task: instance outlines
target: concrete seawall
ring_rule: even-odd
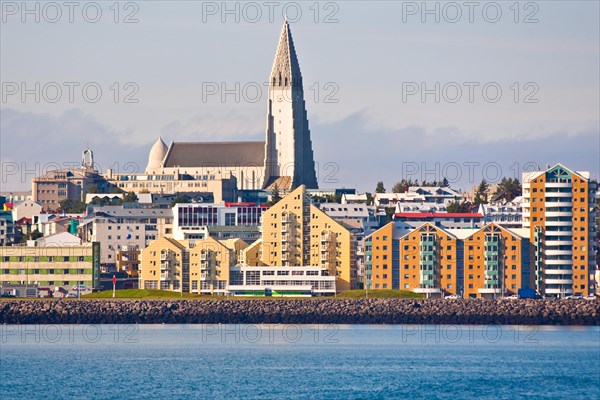
[[[339,324],[498,324],[521,325],[600,325],[600,301],[570,300],[460,300],[342,299],[282,300],[63,300],[38,301],[18,300],[0,301],[0,324],[117,324],[138,323],[142,324],[161,323],[252,323]]]

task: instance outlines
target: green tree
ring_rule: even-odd
[[[37,230],[35,230],[24,235],[20,241],[21,243],[25,243],[29,240],[35,240],[43,236],[43,234],[36,229]]]
[[[133,203],[138,201],[138,199],[137,195],[133,192],[129,192],[123,197],[122,202],[123,203]]]
[[[94,194],[96,193],[100,193],[98,186],[96,184],[92,184],[88,186],[87,185],[86,193]]]
[[[68,199],[66,199],[59,202],[59,211],[66,213],[82,213],[84,212],[86,208],[86,204],[84,202],[80,201],[79,200],[75,201]]]
[[[446,211],[449,213],[466,213],[470,211],[470,204],[466,202],[460,202],[456,201],[449,203],[446,207]]]
[[[190,199],[187,196],[183,195],[177,195],[172,201],[170,205],[172,207],[173,207],[177,204],[181,204],[190,203]],[[137,197],[136,195],[136,199],[137,201]]]
[[[385,193],[386,191],[383,181],[379,181],[376,186],[375,192],[378,193]]]
[[[282,198],[280,194],[279,189],[275,186],[272,191],[271,196],[271,200],[266,203],[267,206],[270,207],[274,205],[279,202]]]
[[[489,185],[485,179],[483,179],[479,185],[475,193],[474,202],[475,205],[486,204],[488,203],[487,197],[489,186]]]
[[[440,185],[442,187],[449,187],[449,182],[447,178],[445,177],[444,177]]]
[[[367,205],[369,205],[369,206],[373,205],[373,197],[371,193],[370,192],[366,192],[365,194],[367,198]]]
[[[503,177],[501,181],[498,185],[498,187],[494,195],[503,194],[503,199],[506,201],[512,201],[516,197],[521,195],[521,185],[518,179],[514,178],[509,178]]]

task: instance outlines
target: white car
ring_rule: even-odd
[[[447,299],[460,299],[461,297],[457,295],[448,295],[443,298]]]
[[[566,296],[565,299],[583,299],[583,295],[580,293],[575,293],[572,295]]]
[[[595,300],[598,298],[594,295],[587,295],[589,296],[585,296],[584,299],[587,300]]]

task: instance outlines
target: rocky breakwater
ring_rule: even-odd
[[[416,300],[394,299],[355,299],[257,300],[223,300],[56,300],[42,301],[12,300],[0,302],[0,324],[119,324],[136,323],[144,324],[159,323],[249,323],[342,324],[504,324],[527,325],[600,325],[600,301],[572,300]]]

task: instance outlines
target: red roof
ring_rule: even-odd
[[[478,213],[455,213],[433,212],[404,212],[402,213],[395,213],[394,216],[398,218],[424,219],[435,218],[483,218],[483,215]]]

